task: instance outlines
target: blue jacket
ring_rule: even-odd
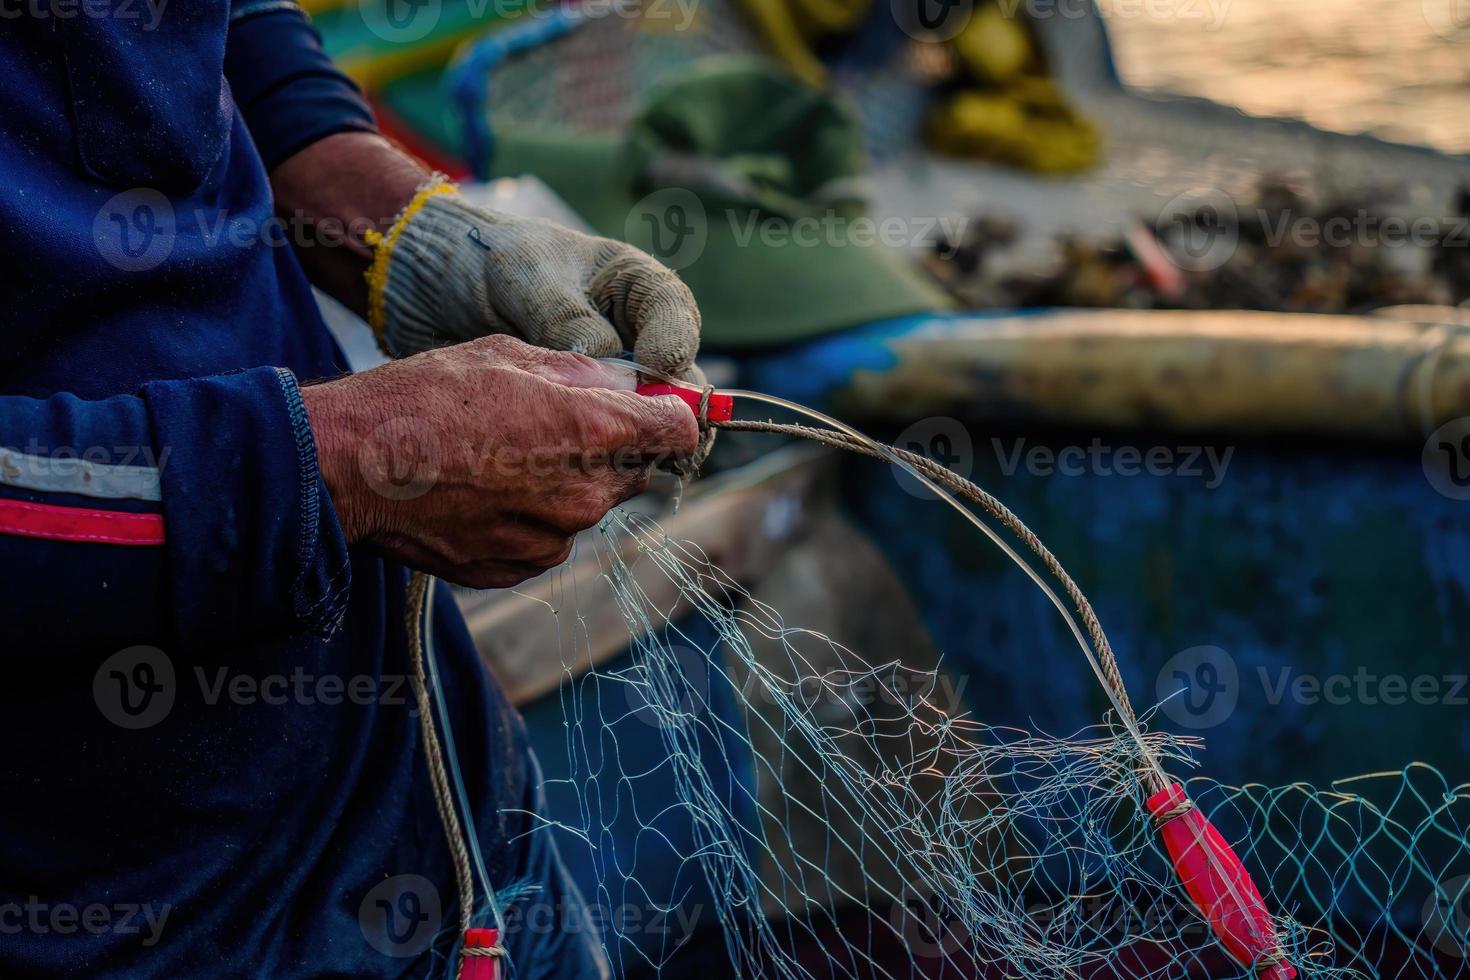
[[[454,941],[455,888],[411,708],[403,622],[405,569],[348,547],[321,479],[297,384],[345,370],[273,211],[267,169],[320,137],[374,124],[357,90],[331,66],[307,20],[286,0],[65,0],[9,6],[0,33],[0,253],[5,341],[0,351],[0,610],[7,633],[0,654],[0,977],[387,977],[441,975]],[[595,977],[602,968],[580,901],[534,816],[541,807],[538,777],[519,718],[487,676],[447,595],[440,595],[434,626],[451,718],[489,874],[498,886],[530,884],[528,920],[555,926],[508,936],[515,977]]]

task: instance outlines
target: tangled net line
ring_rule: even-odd
[[[785,434],[882,460],[897,459],[992,516],[1025,545],[1060,586],[1080,619],[1117,717],[1063,737],[985,724],[941,702],[942,670],[868,660],[817,632],[790,627],[693,546],[673,540],[645,516],[615,510],[601,525],[598,558],[631,640],[629,667],[578,671],[564,688],[570,782],[577,791],[581,827],[561,826],[587,842],[597,873],[597,905],[627,894],[667,912],[613,847],[600,847],[624,806],[636,814],[640,847],[668,852],[704,880],[735,975],[757,977],[1003,977],[1110,978],[1249,977],[1258,971],[1225,955],[1180,886],[1142,801],[1166,785],[1162,762],[1189,768],[1200,742],[1150,731],[1130,703],[1111,647],[1087,598],[1046,546],[999,499],[932,460],[846,432],[773,422],[729,421],[717,428]],[[1273,910],[1281,956],[1306,977],[1447,977],[1469,975],[1470,787],[1452,786],[1429,766],[1413,766],[1320,790],[1307,784],[1231,788],[1197,777],[1187,784],[1196,805],[1231,834]],[[475,906],[472,877],[441,762],[429,762],[456,869],[463,927]],[[616,963],[660,971],[681,943],[655,942],[613,921],[604,940]],[[624,760],[605,733],[634,715],[656,727],[667,754],[658,760]],[[435,751],[417,627],[410,627],[426,752]],[[671,779],[675,799],[645,800],[640,783]],[[639,577],[646,570],[674,585],[675,600],[657,597]],[[715,642],[702,641],[677,623],[680,615],[712,628]],[[714,772],[749,767],[754,779],[723,784]],[[694,845],[682,848],[665,827],[673,813]],[[720,717],[716,700],[734,695],[739,722]],[[421,624],[424,591],[416,576],[410,605]],[[616,801],[595,799],[612,782]]]

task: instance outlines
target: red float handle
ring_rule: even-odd
[[[639,384],[636,390],[639,395],[653,396],[675,395],[688,404],[692,411],[698,416],[703,398],[703,391],[699,389],[662,383]],[[707,420],[716,422],[732,420],[734,409],[734,396],[717,392],[711,392],[708,399],[707,412]]]
[[[1172,784],[1147,800],[1147,810],[1160,825],[1159,830],[1178,877],[1195,906],[1208,922],[1218,941],[1240,963],[1255,970],[1256,976],[1265,980],[1290,980],[1298,974],[1284,958],[1273,920],[1257,887],[1234,850],[1178,784]]]
[[[469,928],[465,933],[460,966],[457,980],[500,980],[499,964],[502,953],[499,949],[498,930],[493,928]],[[496,950],[495,955],[471,952],[475,950]]]

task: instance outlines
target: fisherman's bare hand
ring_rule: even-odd
[[[549,351],[504,336],[494,336],[405,358],[364,373],[302,389],[316,439],[322,472],[348,541],[369,543],[386,555],[459,584],[483,588],[510,587],[566,560],[577,532],[597,524],[610,509],[645,488],[655,463],[693,456],[700,437],[691,411],[675,396],[651,398],[632,393],[633,376],[578,354]]]

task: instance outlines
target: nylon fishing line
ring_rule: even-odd
[[[1230,788],[1199,777],[1178,783],[1167,770],[1192,766],[1200,742],[1150,730],[1131,703],[1108,639],[1083,591],[1025,523],[985,490],[923,456],[883,444],[822,413],[763,393],[697,388],[664,377],[641,392],[680,395],[705,427],[797,437],[899,466],[984,535],[1039,588],[1063,619],[1112,707],[1112,718],[1062,737],[984,723],[933,697],[943,670],[868,658],[814,631],[795,628],[692,547],[670,538],[650,518],[616,509],[596,536],[600,577],[628,631],[629,664],[605,670],[577,647],[584,622],[563,638],[568,765],[582,827],[561,826],[586,845],[601,895],[632,894],[664,911],[676,901],[653,897],[609,837],[631,818],[635,839],[696,871],[714,905],[726,953],[737,975],[796,977],[998,976],[1176,978],[1180,976],[1349,977],[1454,975],[1435,965],[1455,915],[1426,916],[1418,933],[1402,928],[1404,893],[1419,889],[1451,910],[1470,893],[1469,793],[1421,765],[1322,791],[1310,786]],[[447,725],[441,746],[421,684],[423,743],[454,861],[465,941],[458,975],[489,978],[503,956],[504,902],[497,900],[475,841],[466,846],[459,818],[472,822]],[[672,950],[614,922],[603,941],[616,964],[660,968]],[[663,759],[623,759],[615,732],[635,716],[656,726]],[[415,677],[424,677],[427,576],[411,578],[409,629]],[[734,406],[757,404],[792,412],[814,425],[734,418]],[[472,925],[477,883],[495,931]],[[566,600],[574,615],[587,597],[577,588]],[[748,781],[715,779],[724,772],[750,772]],[[1243,844],[1239,857],[1216,823]],[[734,718],[720,712],[722,697],[736,705]],[[1360,787],[1387,794],[1386,802],[1356,792]],[[444,711],[429,650],[436,705]],[[1273,916],[1267,900],[1294,914]]]

